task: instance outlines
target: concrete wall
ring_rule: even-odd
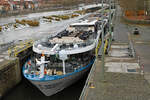
[[[50,11],[56,11],[64,9],[62,10],[68,10],[73,9],[71,7],[67,7],[61,8],[63,7],[59,8],[54,7],[56,8],[52,7],[48,7],[50,8],[45,8],[32,10],[28,9],[21,11],[22,10],[10,11],[7,12],[5,10],[4,12],[0,11],[0,17],[12,16],[23,15],[31,13],[36,13]]]
[[[9,90],[12,88],[21,81],[21,71],[19,65],[19,60],[18,58],[14,58],[11,60],[6,60],[0,63],[0,98]]]
[[[31,47],[18,54],[18,56],[16,57],[10,57],[9,59],[5,59],[4,57],[4,61],[0,62],[0,98],[7,92],[17,85],[21,80],[22,76],[21,74],[22,70],[21,70],[24,63],[25,63],[26,59],[31,56],[33,52],[32,51],[32,45]]]

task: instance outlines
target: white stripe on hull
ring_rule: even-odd
[[[34,84],[41,92],[47,96],[52,96],[50,95],[56,94],[56,93],[61,91],[65,88],[79,80],[79,79],[83,77],[83,75],[90,69],[90,65],[89,67],[79,72],[64,78],[56,80],[48,81],[34,81],[30,80],[32,84]]]

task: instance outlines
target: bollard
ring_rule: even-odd
[[[89,88],[95,88],[94,84],[92,83],[94,82],[90,82],[89,84]]]

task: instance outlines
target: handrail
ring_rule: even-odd
[[[22,42],[20,42],[14,46],[9,48],[8,47],[8,52],[9,56],[14,56],[14,57],[18,56],[18,54],[29,48],[33,45],[33,40],[26,40]]]
[[[84,100],[84,98],[86,94],[85,94],[87,90],[87,86],[88,87],[90,83],[89,80],[90,80],[92,76],[94,71],[95,71],[96,66],[96,62],[97,60],[96,58],[92,66],[91,70],[85,83],[85,85],[80,96],[79,100]]]

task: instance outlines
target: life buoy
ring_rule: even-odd
[[[28,65],[32,66],[31,65],[31,62],[29,61],[28,60]]]

